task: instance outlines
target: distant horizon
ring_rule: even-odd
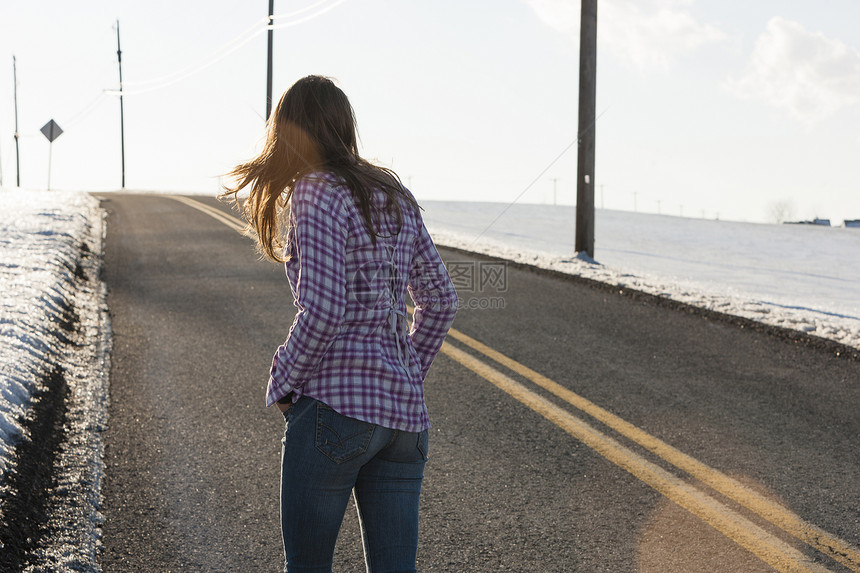
[[[790,218],[781,221],[762,219],[739,219],[716,216],[705,216],[690,214],[686,214],[617,208],[608,208],[596,206],[595,211],[601,211],[660,216],[697,220],[760,224],[811,224],[814,219]],[[0,187],[0,191],[5,192],[77,192],[96,193],[162,194],[184,194],[198,196],[216,197],[219,192],[213,191],[178,189],[139,189],[135,188],[117,189],[63,189],[53,188],[49,190],[41,189],[10,187],[6,185]],[[565,207],[575,209],[577,204],[524,201],[507,202],[499,200],[495,201],[490,199],[482,200],[424,198],[417,196],[419,204],[428,203],[457,203],[503,205],[510,206],[514,205],[548,207]],[[831,228],[846,228],[845,221],[860,221],[860,217],[848,217],[839,218],[829,218]],[[827,219],[822,216],[817,219]]]
[[[594,252],[589,261],[580,259],[576,252],[570,211],[516,205],[502,215],[481,204],[462,209],[450,202],[428,202],[424,220],[437,245],[488,255],[494,258],[585,277],[623,289],[632,289],[721,312],[802,331],[860,348],[860,259],[856,255],[860,229],[749,223],[659,216],[655,214],[612,211],[598,212]]]

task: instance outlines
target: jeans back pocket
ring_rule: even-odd
[[[336,463],[342,463],[352,459],[366,452],[372,437],[375,425],[342,415],[320,401],[317,405],[316,448],[330,459]]]
[[[418,436],[418,442],[417,447],[425,463],[429,458],[428,452],[429,452],[429,430],[423,430]]]

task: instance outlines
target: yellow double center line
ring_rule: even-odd
[[[547,419],[609,460],[633,475],[754,554],[780,572],[825,572],[829,570],[715,498],[647,459],[527,387],[486,362],[446,341],[441,352],[480,376]],[[451,329],[448,336],[540,387],[732,500],[799,540],[856,572],[860,573],[860,549],[805,521],[789,510],[737,481],[689,456],[537,372],[455,329]],[[209,215],[236,230],[244,230],[244,225],[237,219],[215,208],[183,196],[168,196]]]
[[[202,212],[212,217],[235,230],[241,232],[245,229],[245,225],[237,218],[226,213],[215,207],[210,206],[186,196],[174,195],[165,195],[165,197],[173,199]]]
[[[442,346],[442,352],[495,385],[676,503],[701,519],[781,572],[810,572],[829,571],[792,547],[717,500],[634,452],[485,362],[447,342]],[[801,518],[787,509],[726,475],[698,461],[544,376],[457,330],[451,328],[449,336],[527,379],[697,479],[798,539],[856,572],[860,572],[860,550]]]

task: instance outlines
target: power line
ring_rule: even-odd
[[[307,22],[333,9],[339,5],[347,1],[348,0],[337,0],[329,5],[310,15],[303,18],[282,24],[272,25],[272,29],[280,29],[293,26]],[[280,16],[273,16],[273,19],[277,19],[280,17],[284,17],[285,15]],[[318,2],[315,6],[323,2]]]
[[[562,150],[518,195],[477,235],[470,244],[470,246],[476,243],[515,203],[539,180],[540,180],[547,171],[571,148],[579,141],[575,139]]]
[[[169,87],[199,73],[224,59],[253,40],[264,32],[271,30],[281,29],[301,24],[316,18],[333,9],[348,0],[335,0],[312,14],[280,24],[269,24],[268,17],[258,21],[239,35],[216,51],[214,56],[202,63],[188,66],[176,72],[157,78],[136,82],[127,82],[125,86],[138,87],[137,89],[123,91],[122,96],[137,95]],[[318,2],[307,8],[287,14],[273,15],[272,21],[305,12],[330,0],[325,0],[322,2]],[[107,89],[103,92],[108,95],[120,96],[120,91]]]
[[[237,36],[216,50],[213,57],[201,64],[193,64],[172,73],[152,79],[134,82],[126,82],[126,87],[141,88],[137,91],[157,89],[176,82],[205,69],[240,48],[264,31],[267,19],[260,19]],[[116,95],[107,90],[110,95]]]
[[[326,3],[331,0],[320,0],[315,3],[305,7],[288,13],[277,15],[272,15],[272,20],[292,17],[303,13],[311,10],[321,5]]]
[[[85,106],[73,115],[72,115],[70,119],[65,121],[64,124],[67,130],[73,125],[74,125],[86,117],[96,109],[104,100],[108,96],[103,92],[101,92]]]
[[[105,97],[111,95],[120,97],[145,93],[168,87],[184,80],[219,62],[264,32],[293,26],[304,23],[320,16],[340,5],[347,0],[320,0],[307,7],[290,12],[271,16],[273,21],[288,19],[317,10],[302,17],[279,24],[269,24],[269,17],[259,20],[216,51],[214,56],[201,64],[191,65],[170,74],[149,80],[134,82],[122,82],[119,89],[104,89],[64,123],[67,130],[87,117],[103,103]],[[15,55],[13,58],[13,67],[15,88],[16,124],[14,137],[17,171],[17,182],[20,187],[20,178],[19,139],[23,137],[30,137],[38,134],[20,133],[17,124],[17,67]],[[127,90],[128,85],[139,89]],[[117,36],[119,36],[117,21]]]
[[[563,157],[568,150],[579,143],[582,133],[593,128],[596,123],[609,108],[607,108],[598,115],[597,115],[592,123],[584,128],[581,132],[577,134],[577,138],[570,142],[524,189],[509,203],[505,207],[472,241],[470,245],[475,244],[479,238],[480,238],[532,187],[551,167]]]

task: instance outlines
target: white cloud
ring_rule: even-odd
[[[801,24],[774,16],[756,42],[748,67],[740,78],[730,78],[726,83],[727,88],[739,97],[759,100],[784,111],[805,122],[812,123],[832,115],[842,108],[860,102],[860,52],[838,40],[829,38],[820,33],[810,33]]]
[[[604,46],[642,69],[669,70],[680,55],[688,53],[704,45],[727,40],[727,35],[713,25],[698,23],[689,10],[693,0],[652,0],[648,2],[629,0],[602,0],[598,7],[598,41]],[[579,3],[562,0],[525,0],[543,22],[560,31],[576,37],[579,27]]]

